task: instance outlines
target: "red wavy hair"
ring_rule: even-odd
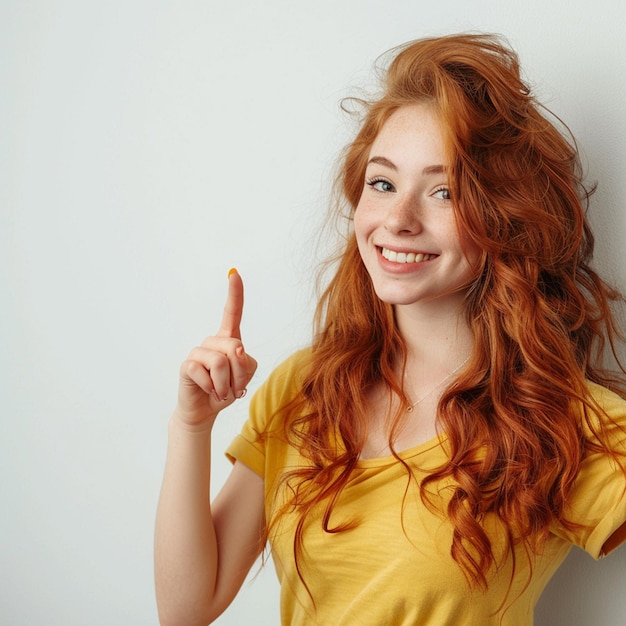
[[[583,437],[579,406],[585,415],[597,410],[587,388],[586,378],[624,394],[623,377],[606,372],[600,363],[607,339],[615,355],[616,341],[622,337],[611,313],[610,302],[625,300],[590,268],[594,241],[585,214],[591,191],[584,188],[576,145],[564,126],[537,103],[520,77],[517,55],[497,37],[485,35],[457,35],[416,41],[399,48],[386,72],[383,96],[366,106],[361,130],[346,150],[339,181],[350,215],[355,209],[362,193],[370,147],[386,120],[400,107],[418,102],[431,105],[441,121],[449,167],[449,184],[460,231],[483,251],[481,262],[466,299],[465,313],[474,335],[474,354],[463,376],[443,394],[438,407],[438,423],[449,439],[450,460],[421,484],[423,499],[427,485],[451,477],[456,487],[446,512],[454,528],[451,553],[472,585],[487,586],[487,574],[495,559],[491,543],[481,523],[487,513],[495,513],[506,527],[512,542],[522,542],[530,551],[545,539],[555,519],[567,526],[565,504],[582,459],[594,445],[604,449],[605,436],[587,419],[600,444],[593,444]],[[317,307],[315,340],[300,397],[288,409],[287,436],[310,461],[310,467],[286,474],[300,518],[294,545],[296,564],[301,557],[303,522],[313,507],[324,505],[323,527],[328,532],[339,532],[347,527],[330,527],[330,513],[357,462],[367,435],[367,417],[362,390],[381,380],[406,403],[394,366],[406,358],[404,343],[395,326],[392,306],[379,301],[359,254],[353,233],[349,234],[335,273]],[[343,446],[335,445],[338,432]]]

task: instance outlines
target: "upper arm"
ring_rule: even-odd
[[[241,462],[235,462],[230,474],[211,506],[212,517],[216,535],[218,556],[218,566],[213,605],[215,610],[213,620],[226,609],[236,595],[252,565],[263,549],[262,543],[265,529],[264,502],[264,481],[261,477]]]

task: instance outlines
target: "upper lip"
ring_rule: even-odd
[[[379,245],[381,244],[375,246],[381,250],[386,249],[398,253],[404,253],[408,254],[410,253],[427,255],[434,255],[438,253],[436,253],[423,250],[406,248],[407,247],[399,247],[387,245]]]

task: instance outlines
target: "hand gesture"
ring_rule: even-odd
[[[216,335],[206,338],[199,347],[194,348],[181,366],[178,401],[176,415],[185,425],[197,427],[211,426],[220,411],[245,395],[246,387],[256,370],[257,362],[246,353],[241,339],[240,326],[243,311],[244,293],[242,279],[235,269],[229,272],[228,295],[220,327]]]

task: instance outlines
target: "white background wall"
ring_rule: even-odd
[[[413,38],[462,30],[496,31],[505,34],[515,46],[539,95],[570,124],[584,150],[590,176],[601,184],[592,209],[598,237],[598,263],[622,289],[626,288],[623,241],[626,230],[623,184],[626,174],[626,45],[618,1],[381,0],[243,1],[83,0],[1,0],[0,5],[0,146],[1,404],[0,623],[10,625],[156,625],[152,580],[153,523],[166,444],[166,423],[175,399],[178,366],[190,347],[218,328],[229,266],[237,265],[248,286],[243,338],[261,365],[251,392],[277,362],[308,340],[317,227],[324,212],[335,156],[351,127],[338,110],[338,100],[366,82],[375,57],[390,47]],[[535,623],[544,626],[623,625],[626,612],[625,577],[626,549],[597,564],[582,553],[572,554],[540,602]],[[271,564],[240,595],[219,624],[277,624],[277,589]],[[216,426],[216,451],[223,449],[245,419],[246,405],[239,402]],[[218,452],[213,466],[218,487],[230,466]]]

